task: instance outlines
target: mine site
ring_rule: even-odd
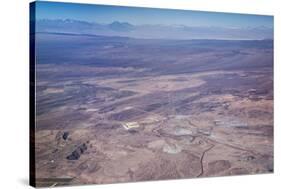
[[[140,39],[125,37],[48,33],[38,33],[36,39],[38,56],[36,67],[36,120],[35,143],[36,186],[54,186],[82,184],[105,184],[112,183],[208,177],[268,173],[273,173],[273,40],[186,40]]]

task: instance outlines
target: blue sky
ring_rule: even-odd
[[[211,26],[218,27],[233,27],[237,28],[248,27],[258,27],[260,26],[273,27],[273,16],[239,14],[221,13],[196,11],[164,9],[144,8],[111,6],[84,4],[64,3],[37,1],[36,8],[36,19],[72,19],[92,22],[105,23],[110,23],[114,21],[128,22],[135,25],[152,24],[164,24],[166,25],[177,24],[189,26],[200,26],[207,27]]]

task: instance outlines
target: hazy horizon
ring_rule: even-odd
[[[132,7],[120,6],[104,5],[88,4],[66,3],[48,2],[40,1],[36,2],[37,13],[36,15],[37,19],[69,19],[107,24],[114,22],[114,21],[127,22],[134,25],[183,25],[195,27],[195,26],[212,27],[229,27],[234,28],[241,27],[258,27],[262,26],[272,28],[273,26],[273,16],[263,15],[246,14],[228,13],[218,12],[196,11],[188,10],[166,9],[154,8]]]
[[[216,39],[239,40],[252,40],[273,39],[273,16],[212,12],[181,10],[170,9],[148,8],[118,6],[87,4],[66,3],[48,2],[40,1],[36,3],[36,32],[52,32],[65,33],[86,34],[110,36],[116,36],[136,38],[155,39]]]

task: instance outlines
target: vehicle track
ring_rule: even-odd
[[[201,169],[200,173],[195,177],[199,177],[203,175],[204,173],[204,165],[203,161],[205,156],[207,152],[211,150],[211,149],[215,147],[214,143],[213,145],[212,143],[211,146],[205,150],[203,152],[200,158]]]

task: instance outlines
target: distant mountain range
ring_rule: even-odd
[[[273,28],[262,26],[258,27],[236,28],[212,27],[199,27],[180,25],[134,25],[127,22],[123,22],[115,21],[109,24],[102,24],[94,22],[90,22],[68,19],[63,20],[59,19],[55,20],[46,19],[36,20],[36,32],[48,32],[63,33],[86,34],[100,35],[111,36],[118,36],[140,38],[151,39],[149,38],[158,39],[219,39],[242,40],[270,39],[273,39]]]

